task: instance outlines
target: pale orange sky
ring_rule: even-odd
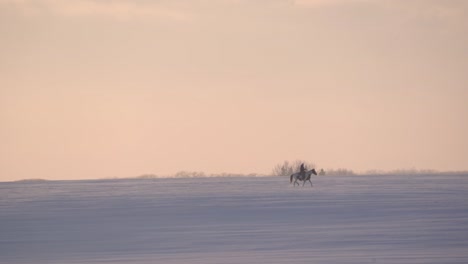
[[[107,0],[0,0],[0,181],[30,178],[69,179],[125,177],[151,173],[163,175],[183,170],[207,172],[269,173],[276,164],[286,160],[302,159],[315,162],[319,168],[347,168],[356,171],[405,169],[468,170],[468,0],[274,0],[268,1],[236,0],[150,1]]]

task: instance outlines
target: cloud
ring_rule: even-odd
[[[143,3],[138,1],[120,0],[99,1],[93,0],[12,0],[0,0],[0,6],[7,5],[14,7],[25,15],[31,15],[50,14],[64,16],[89,16],[106,17],[118,19],[149,18],[153,17],[176,20],[187,20],[188,14],[180,10],[155,3]]]

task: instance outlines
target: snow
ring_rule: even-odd
[[[317,176],[312,179],[314,186],[292,187],[288,177],[222,177],[206,178],[61,181],[0,183],[0,263],[42,264],[115,263],[123,264],[176,263],[324,263],[328,264],[343,263],[402,263],[407,264],[426,263],[468,263],[468,175],[428,175],[388,176]]]

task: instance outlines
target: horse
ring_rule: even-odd
[[[307,180],[308,181],[311,183],[311,188],[313,185],[310,179],[312,174],[317,175],[315,169],[310,170],[305,172],[305,176],[303,179],[302,176],[300,173],[300,172],[295,173],[290,176],[290,183],[292,183],[294,177],[294,185],[295,187],[296,183],[299,185],[299,183],[297,183],[298,180],[304,182],[303,185],[303,187]]]

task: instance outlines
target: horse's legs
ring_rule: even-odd
[[[311,187],[313,187],[313,185],[310,179],[309,180],[310,184],[311,182]]]

